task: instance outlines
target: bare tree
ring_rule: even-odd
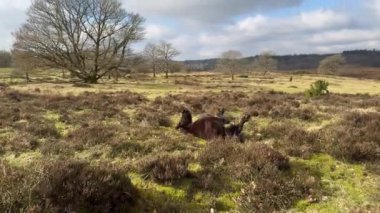
[[[218,63],[218,67],[221,69],[226,71],[230,73],[231,77],[231,80],[234,80],[234,77],[235,73],[241,71],[242,67],[240,61],[240,60],[242,57],[242,53],[239,51],[234,50],[231,50],[224,52],[221,54],[221,58]]]
[[[340,54],[336,55],[334,55],[326,58],[320,62],[318,70],[318,72],[322,73],[326,73],[331,74],[337,72],[345,63],[345,58]]]
[[[159,45],[158,46],[158,54],[159,58],[162,62],[163,68],[164,73],[165,71],[165,77],[167,78],[169,77],[168,74],[171,69],[171,63],[173,62],[173,58],[179,55],[180,53],[173,45],[165,41],[161,41]]]
[[[254,64],[254,68],[260,70],[265,76],[268,72],[276,70],[278,66],[278,64],[277,60],[273,58],[273,56],[274,54],[270,52],[263,52],[256,58],[253,64]]]
[[[148,43],[145,47],[143,53],[144,56],[150,65],[151,69],[153,73],[153,77],[156,77],[156,73],[158,70],[159,63],[160,61],[158,47],[157,45],[152,43]]]
[[[128,49],[132,42],[142,39],[143,35],[142,23],[145,22],[143,18],[137,14],[126,12],[122,7],[121,0],[33,0],[32,4],[27,13],[28,17],[26,22],[14,35],[16,40],[13,46],[15,53],[20,52],[31,57],[38,57],[41,65],[56,68],[63,68],[69,70],[72,75],[81,79],[88,83],[95,83],[106,74],[119,68],[126,61]]]

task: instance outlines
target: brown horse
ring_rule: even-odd
[[[182,112],[182,116],[180,121],[176,128],[181,129],[195,136],[203,139],[208,140],[216,138],[225,138],[226,136],[231,137],[235,137],[241,138],[241,133],[243,129],[244,124],[250,119],[250,115],[245,115],[242,119],[239,124],[232,124],[225,128],[225,119],[220,117],[209,116],[201,117],[196,121],[192,123],[192,115],[188,109],[184,109]]]

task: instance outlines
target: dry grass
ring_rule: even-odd
[[[375,181],[380,179],[378,169],[375,165],[379,162],[379,96],[360,94],[336,94],[335,92],[355,93],[354,86],[364,83],[358,80],[326,76],[332,85],[330,96],[306,99],[301,92],[321,76],[294,76],[294,81],[291,85],[287,75],[249,76],[227,83],[226,76],[220,75],[195,76],[185,82],[182,75],[168,80],[158,78],[154,81],[145,76],[128,79],[117,84],[82,85],[62,84],[0,85],[0,158],[1,162],[0,187],[1,199],[0,211],[96,211],[100,208],[122,211],[131,206],[138,212],[184,212],[188,211],[205,212],[213,208],[218,211],[265,212],[294,210],[305,211],[316,206],[323,210],[331,208],[330,204],[321,199],[327,191],[339,186],[346,177],[351,177],[350,169],[363,172],[352,176],[359,178],[341,187],[351,189],[340,194],[333,194],[337,200],[344,199],[358,208],[348,210],[356,211],[367,202],[374,206],[375,200],[370,200],[359,189],[370,186],[377,191],[374,183],[358,180],[364,176]],[[197,116],[204,113],[215,114],[219,108],[226,108],[227,117],[235,123],[246,112],[256,116],[245,127],[246,143],[229,140],[207,142],[173,129],[182,107],[187,107]],[[316,161],[315,155],[328,155],[333,166],[309,166],[321,164],[322,160]],[[369,81],[359,92],[373,90],[371,94],[379,93],[374,86],[379,83]],[[347,170],[338,170],[343,163]],[[327,183],[321,179],[332,176]],[[130,184],[128,173],[135,187]],[[276,89],[259,91],[265,88]],[[284,90],[289,93],[275,91]],[[139,192],[135,194],[136,186]]]

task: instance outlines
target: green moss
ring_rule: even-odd
[[[44,118],[50,121],[54,122],[55,126],[55,127],[61,135],[62,136],[67,136],[70,131],[73,127],[70,126],[60,121],[61,115],[52,111],[47,111],[44,116]]]
[[[158,184],[154,182],[148,180],[144,180],[141,176],[135,173],[130,173],[129,175],[133,184],[137,186],[140,189],[151,191],[151,192],[154,191],[158,193],[175,199],[179,199],[180,200],[185,198],[186,196],[186,192],[185,190],[176,188],[172,186],[169,186]]]
[[[4,160],[5,160],[11,165],[17,167],[25,167],[34,163],[41,159],[42,159],[43,155],[38,151],[35,151],[31,152],[25,152],[19,155],[13,154],[9,154],[4,156]]]
[[[237,206],[235,201],[238,197],[240,193],[227,193],[222,195],[216,199],[216,208],[220,211],[228,211],[232,209],[235,209]]]
[[[296,211],[315,212],[345,212],[352,211],[356,206],[361,206],[375,202],[372,198],[376,194],[377,182],[380,181],[379,176],[372,174],[366,174],[364,165],[351,164],[339,161],[326,154],[314,155],[310,160],[295,159],[293,162],[296,170],[302,169],[303,166],[313,171],[315,171],[315,175],[319,175],[322,181],[323,187],[330,193],[320,202],[311,204],[304,200],[299,201],[295,206]],[[299,162],[301,166],[297,165]]]
[[[199,145],[205,146],[207,143],[207,141],[203,139],[199,139],[198,142]]]
[[[191,172],[195,172],[193,173],[200,172],[202,170],[202,166],[198,163],[191,163],[188,165],[188,170]]]

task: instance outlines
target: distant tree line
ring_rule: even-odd
[[[318,69],[321,61],[335,54],[301,54],[297,55],[273,56],[273,57],[277,62],[277,69],[280,71],[290,71],[299,70],[314,69]],[[355,50],[353,51],[345,51],[341,54],[345,59],[346,64],[351,65],[358,65],[366,67],[380,67],[380,51],[376,50]],[[194,60],[184,61],[184,65],[186,70],[193,71],[204,71],[213,70],[217,67],[218,59],[209,59],[205,60]],[[244,60],[251,62],[255,61],[259,56],[251,57],[241,58]]]
[[[231,80],[234,80],[236,74],[241,74],[250,72],[254,72],[261,73],[265,75],[269,72],[277,70],[277,61],[275,58],[273,53],[269,52],[264,52],[262,53],[252,61],[247,59],[248,58],[243,58],[243,54],[239,51],[235,50],[229,50],[224,52],[223,52],[217,62],[216,70],[228,73],[231,77]]]
[[[10,52],[6,51],[0,51],[0,68],[7,68],[12,66],[12,56]]]

